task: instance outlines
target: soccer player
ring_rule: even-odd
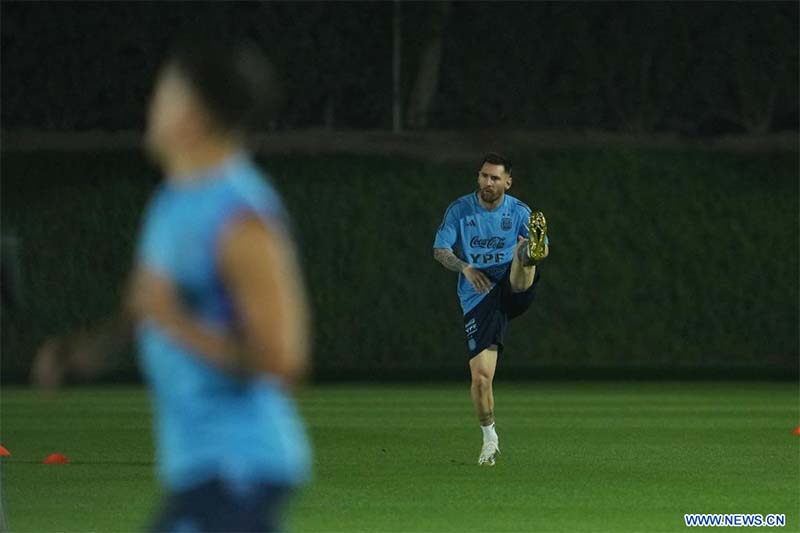
[[[269,180],[258,170],[245,150],[245,134],[276,89],[269,65],[254,47],[194,42],[175,49],[161,69],[150,104],[146,140],[149,153],[163,170],[167,180],[154,193],[146,211],[126,304],[126,315],[134,323],[141,367],[153,394],[159,474],[168,492],[165,508],[152,528],[157,531],[271,531],[279,529],[279,512],[291,489],[309,476],[310,447],[289,392],[302,377],[308,364],[308,324],[306,298],[291,236],[289,216]],[[78,347],[67,342],[52,342],[42,347],[34,368],[34,380],[41,384],[59,384],[65,373],[90,374],[101,366],[96,360],[107,354],[106,349],[77,341]]]
[[[541,213],[533,213],[526,204],[506,193],[512,185],[512,162],[497,153],[489,153],[483,159],[477,175],[478,190],[459,198],[448,207],[435,237],[434,258],[449,270],[459,273],[458,292],[464,316],[464,323],[471,376],[471,396],[483,433],[483,444],[478,464],[493,466],[500,451],[494,416],[494,400],[492,386],[498,355],[502,353],[504,335],[509,321],[525,312],[533,302],[535,285],[539,278],[537,264],[550,253],[544,218]]]

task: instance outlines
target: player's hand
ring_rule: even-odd
[[[229,332],[222,332],[210,329],[192,314],[182,301],[177,288],[173,282],[157,273],[142,268],[134,274],[126,298],[128,312],[138,320],[150,320],[175,340],[211,362],[233,373],[239,373],[242,368],[242,356],[244,349],[241,339]]]
[[[492,284],[488,277],[478,269],[469,265],[462,270],[462,273],[467,279],[478,293],[487,293],[491,290]]]

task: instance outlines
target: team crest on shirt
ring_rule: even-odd
[[[512,221],[510,216],[506,214],[502,218],[501,223],[501,227],[503,231],[507,231],[511,230],[512,226]]]

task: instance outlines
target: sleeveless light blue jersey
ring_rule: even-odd
[[[309,474],[310,450],[302,423],[291,399],[276,379],[265,376],[247,379],[236,378],[206,362],[197,354],[173,340],[152,321],[143,321],[137,327],[140,364],[152,391],[155,415],[159,473],[170,490],[184,490],[216,476],[235,484],[263,482],[292,485],[302,482]],[[170,279],[195,317],[211,329],[228,330],[236,323],[235,311],[217,270],[216,260],[222,235],[232,221],[245,214],[255,214],[273,229],[288,232],[288,219],[281,200],[271,185],[245,155],[239,154],[188,182],[163,183],[152,198],[145,215],[137,259],[141,265]]]
[[[446,210],[443,221],[437,231],[433,247],[451,249],[462,260],[483,271],[494,284],[502,278],[511,264],[518,236],[528,237],[527,223],[531,210],[526,204],[506,193],[503,202],[492,211],[486,210],[480,203],[475,192],[456,199]],[[474,308],[486,295],[478,293],[464,276],[459,273],[458,282],[458,294],[464,315]]]

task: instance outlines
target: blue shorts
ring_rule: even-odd
[[[289,487],[264,483],[237,485],[215,478],[190,489],[172,494],[167,497],[165,509],[161,512],[151,528],[155,532],[271,532],[280,530],[281,509],[291,491]]]
[[[530,306],[534,299],[534,291],[540,277],[541,266],[537,266],[533,282],[525,292],[512,292],[510,284],[510,266],[488,294],[472,309],[464,315],[464,322],[467,352],[470,359],[474,357],[484,350],[493,345],[497,346],[499,355],[503,350],[503,340],[509,321],[524,313]]]

